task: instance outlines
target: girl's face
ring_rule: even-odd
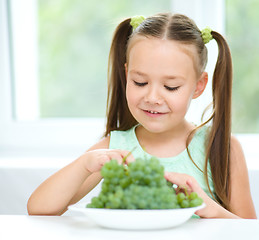
[[[195,70],[195,61],[194,63],[195,50],[194,46],[186,46],[175,41],[152,38],[139,38],[131,47],[128,56],[128,63],[125,64],[127,81],[126,90],[126,96],[129,109],[136,120],[148,131],[155,133],[167,132],[183,125],[185,116],[189,107],[191,100],[199,96],[205,88],[207,81],[207,74],[203,73],[200,77]]]

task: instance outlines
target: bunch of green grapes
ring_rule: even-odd
[[[182,208],[195,207],[201,205],[203,202],[202,198],[200,198],[196,192],[191,192],[190,194],[181,192],[177,194],[177,200],[181,207]]]
[[[202,199],[195,193],[191,193],[190,195],[182,193],[177,195],[171,183],[169,185],[164,177],[164,168],[155,157],[150,159],[139,159],[127,165],[119,164],[116,160],[112,160],[104,165],[101,170],[101,173],[104,178],[100,194],[96,197],[92,198],[91,203],[86,207],[95,208],[126,209],[172,209],[184,207],[191,207],[200,205],[202,203]],[[185,198],[182,198],[184,194]]]

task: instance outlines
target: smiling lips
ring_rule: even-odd
[[[155,117],[161,116],[167,114],[164,112],[165,113],[161,112],[160,112],[149,110],[143,110],[148,116]]]

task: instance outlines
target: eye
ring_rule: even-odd
[[[141,87],[146,85],[148,83],[146,82],[141,82],[133,81],[136,86],[140,86]]]
[[[179,86],[175,87],[169,87],[165,85],[164,87],[168,90],[171,91],[177,91],[180,87]]]

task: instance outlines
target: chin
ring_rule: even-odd
[[[167,131],[164,127],[165,126],[161,126],[161,124],[141,124],[146,130],[147,131],[151,133],[157,134],[160,133]]]

